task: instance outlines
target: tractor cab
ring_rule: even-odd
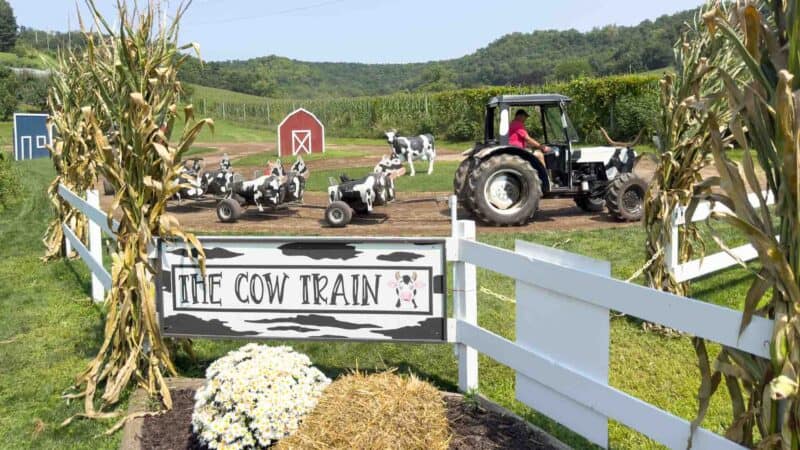
[[[567,193],[571,191],[572,162],[575,157],[572,144],[579,142],[579,137],[567,114],[567,105],[572,101],[569,97],[558,94],[528,94],[524,95],[503,95],[491,98],[488,103],[486,109],[483,146],[509,146],[509,128],[515,112],[519,109],[525,109],[530,117],[526,124],[529,134],[552,149],[545,157],[548,179],[545,187],[545,195],[556,195],[560,192]]]

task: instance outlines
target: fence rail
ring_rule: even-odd
[[[725,213],[733,213],[728,207],[721,203],[717,202],[712,205],[709,201],[702,201],[696,208],[691,218],[686,218],[687,208],[682,206],[675,209],[671,217],[672,223],[672,232],[665,256],[669,269],[676,281],[681,282],[689,281],[750,260],[757,258],[757,251],[749,244],[744,245],[682,263],[679,262],[678,246],[680,237],[679,227],[689,222],[697,222],[708,219],[712,212]],[[762,208],[761,199],[764,199],[764,206],[774,205],[775,200],[771,191],[765,191],[760,194],[752,193],[748,195],[749,202],[755,208]]]
[[[100,302],[104,300],[106,290],[111,288],[111,276],[103,266],[102,239],[103,232],[112,240],[116,240],[116,231],[120,225],[113,219],[109,225],[109,217],[99,206],[99,193],[95,190],[87,190],[85,200],[63,185],[58,185],[58,193],[63,199],[86,216],[89,222],[88,231],[89,248],[86,247],[67,224],[61,223],[66,238],[67,246],[67,254],[71,253],[71,249],[75,249],[92,273],[92,297],[95,302]]]

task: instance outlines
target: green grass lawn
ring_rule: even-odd
[[[375,153],[362,149],[351,148],[347,149],[330,149],[322,153],[302,154],[303,161],[315,161],[329,159],[343,159],[364,157]],[[254,166],[261,167],[265,165],[267,160],[272,160],[277,158],[277,151],[247,155],[232,161],[232,164],[236,167],[250,167]],[[291,156],[287,156],[283,158],[283,162],[288,165],[296,159]]]
[[[4,52],[0,52],[0,65],[19,68],[47,69],[48,63],[53,63],[53,58],[42,53],[41,56],[29,56],[21,57],[14,53]]]
[[[54,174],[47,159],[21,163],[25,193],[20,204],[0,215],[0,313],[0,441],[5,448],[117,448],[120,436],[98,437],[109,423],[80,420],[66,428],[58,428],[61,421],[82,409],[81,402],[65,403],[60,396],[95,353],[102,340],[102,311],[89,300],[89,273],[80,261],[43,264],[39,259],[43,250],[40,240],[51,212],[44,190]],[[697,407],[695,397],[699,382],[694,354],[689,338],[668,338],[642,331],[640,322],[627,317],[614,317],[611,322],[610,381],[613,386],[689,420],[694,416]],[[356,368],[370,370],[397,367],[401,373],[414,372],[444,389],[455,390],[458,372],[450,345],[436,345],[290,342],[296,349],[309,355],[314,363],[331,376]],[[479,241],[510,249],[517,238],[611,261],[614,278],[626,279],[644,263],[642,229],[628,228],[576,232],[481,233]],[[480,392],[527,418],[576,448],[592,447],[573,433],[514,400],[514,372],[482,355],[480,359]],[[739,309],[751,276],[744,270],[736,267],[694,284],[696,298]],[[514,305],[486,292],[478,293],[480,325],[506,337],[514,339]],[[209,363],[244,342],[199,340],[195,340],[198,361],[190,361],[183,353],[175,360],[182,375],[201,376]],[[622,449],[659,448],[655,443],[613,421],[610,426],[610,447]],[[724,387],[712,403],[704,426],[720,433],[731,418]],[[478,270],[478,287],[506,297],[514,297],[514,280],[483,270]],[[414,178],[404,177],[400,182],[421,185],[427,177],[421,174]],[[449,181],[453,172],[437,164],[437,171]]]
[[[396,180],[396,188],[401,192],[450,192],[453,188],[453,177],[459,163],[450,161],[435,163],[433,174],[427,176],[427,162],[418,162],[414,163],[417,171],[416,177],[412,177],[407,174]],[[319,171],[311,171],[306,187],[308,191],[327,191],[329,178],[339,179],[340,174],[345,174],[354,179],[368,175],[374,170],[373,166],[342,169],[335,169]]]

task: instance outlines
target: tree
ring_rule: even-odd
[[[0,0],[0,51],[7,52],[13,49],[16,44],[18,29],[16,19],[14,15],[13,10],[7,0]]]
[[[17,97],[16,93],[19,87],[17,79],[13,72],[7,68],[3,67],[0,67],[0,119],[5,120],[9,120],[15,111],[17,106]]]

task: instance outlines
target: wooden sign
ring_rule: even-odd
[[[290,339],[439,342],[446,340],[445,253],[444,240],[420,239],[264,238],[259,237],[202,237],[201,241],[206,254],[206,273],[202,274],[197,262],[181,243],[159,242],[158,311],[161,330],[164,336],[263,339]]]

